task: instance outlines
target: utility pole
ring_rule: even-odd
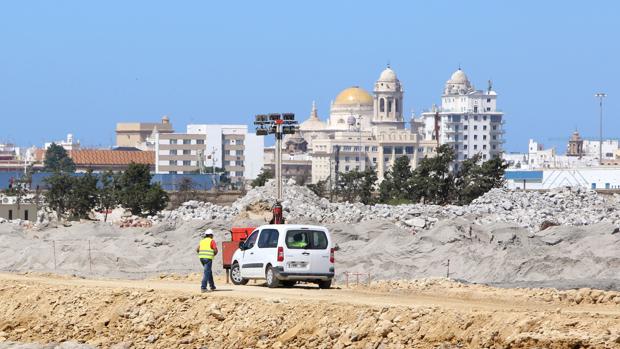
[[[599,92],[594,95],[599,98],[600,113],[599,134],[599,165],[602,165],[603,159],[602,155],[603,133],[602,120],[603,122],[603,99],[608,96],[606,95],[608,94],[601,92]]]

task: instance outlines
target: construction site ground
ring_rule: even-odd
[[[21,343],[72,343],[62,348],[393,348],[620,348],[620,297],[619,293],[585,289],[570,291],[559,291],[551,289],[503,289],[480,285],[467,285],[443,279],[408,282],[375,282],[370,286],[337,284],[330,290],[320,290],[314,285],[298,285],[292,288],[269,289],[261,283],[251,283],[245,286],[233,286],[218,279],[218,292],[200,294],[197,276],[176,278],[166,277],[143,280],[89,279],[48,274],[20,273],[0,274],[0,348],[12,348]]]

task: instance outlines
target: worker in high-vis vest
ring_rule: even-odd
[[[207,292],[216,290],[213,278],[212,269],[213,260],[218,251],[216,242],[213,239],[213,232],[210,228],[204,232],[203,237],[200,241],[197,250],[198,255],[203,266],[204,271],[203,276],[201,283],[201,292]],[[207,288],[207,283],[210,288]]]

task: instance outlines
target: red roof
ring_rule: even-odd
[[[133,162],[134,163],[153,165],[155,164],[155,151],[127,151],[111,150],[81,149],[79,150],[73,150],[69,151],[69,155],[73,160],[76,165],[127,165]]]

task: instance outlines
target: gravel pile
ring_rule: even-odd
[[[595,224],[603,222],[620,226],[619,199],[615,196],[605,197],[593,191],[575,188],[563,188],[543,193],[494,189],[465,206],[449,205],[445,206],[416,204],[394,206],[381,204],[373,205],[364,205],[360,203],[331,203],[326,199],[320,198],[307,188],[295,185],[294,181],[289,181],[283,188],[285,216],[289,222],[318,223],[322,224],[337,223],[355,223],[378,220],[388,221],[399,227],[416,230],[424,230],[432,228],[440,220],[465,216],[479,224],[498,222],[512,223],[533,231],[540,230],[541,224],[578,226]],[[275,183],[272,179],[265,186],[252,189],[243,197],[234,202],[230,207],[195,201],[186,202],[176,210],[164,211],[151,219],[156,222],[163,222],[197,220],[231,220],[244,212],[253,211],[268,212],[275,202]]]

